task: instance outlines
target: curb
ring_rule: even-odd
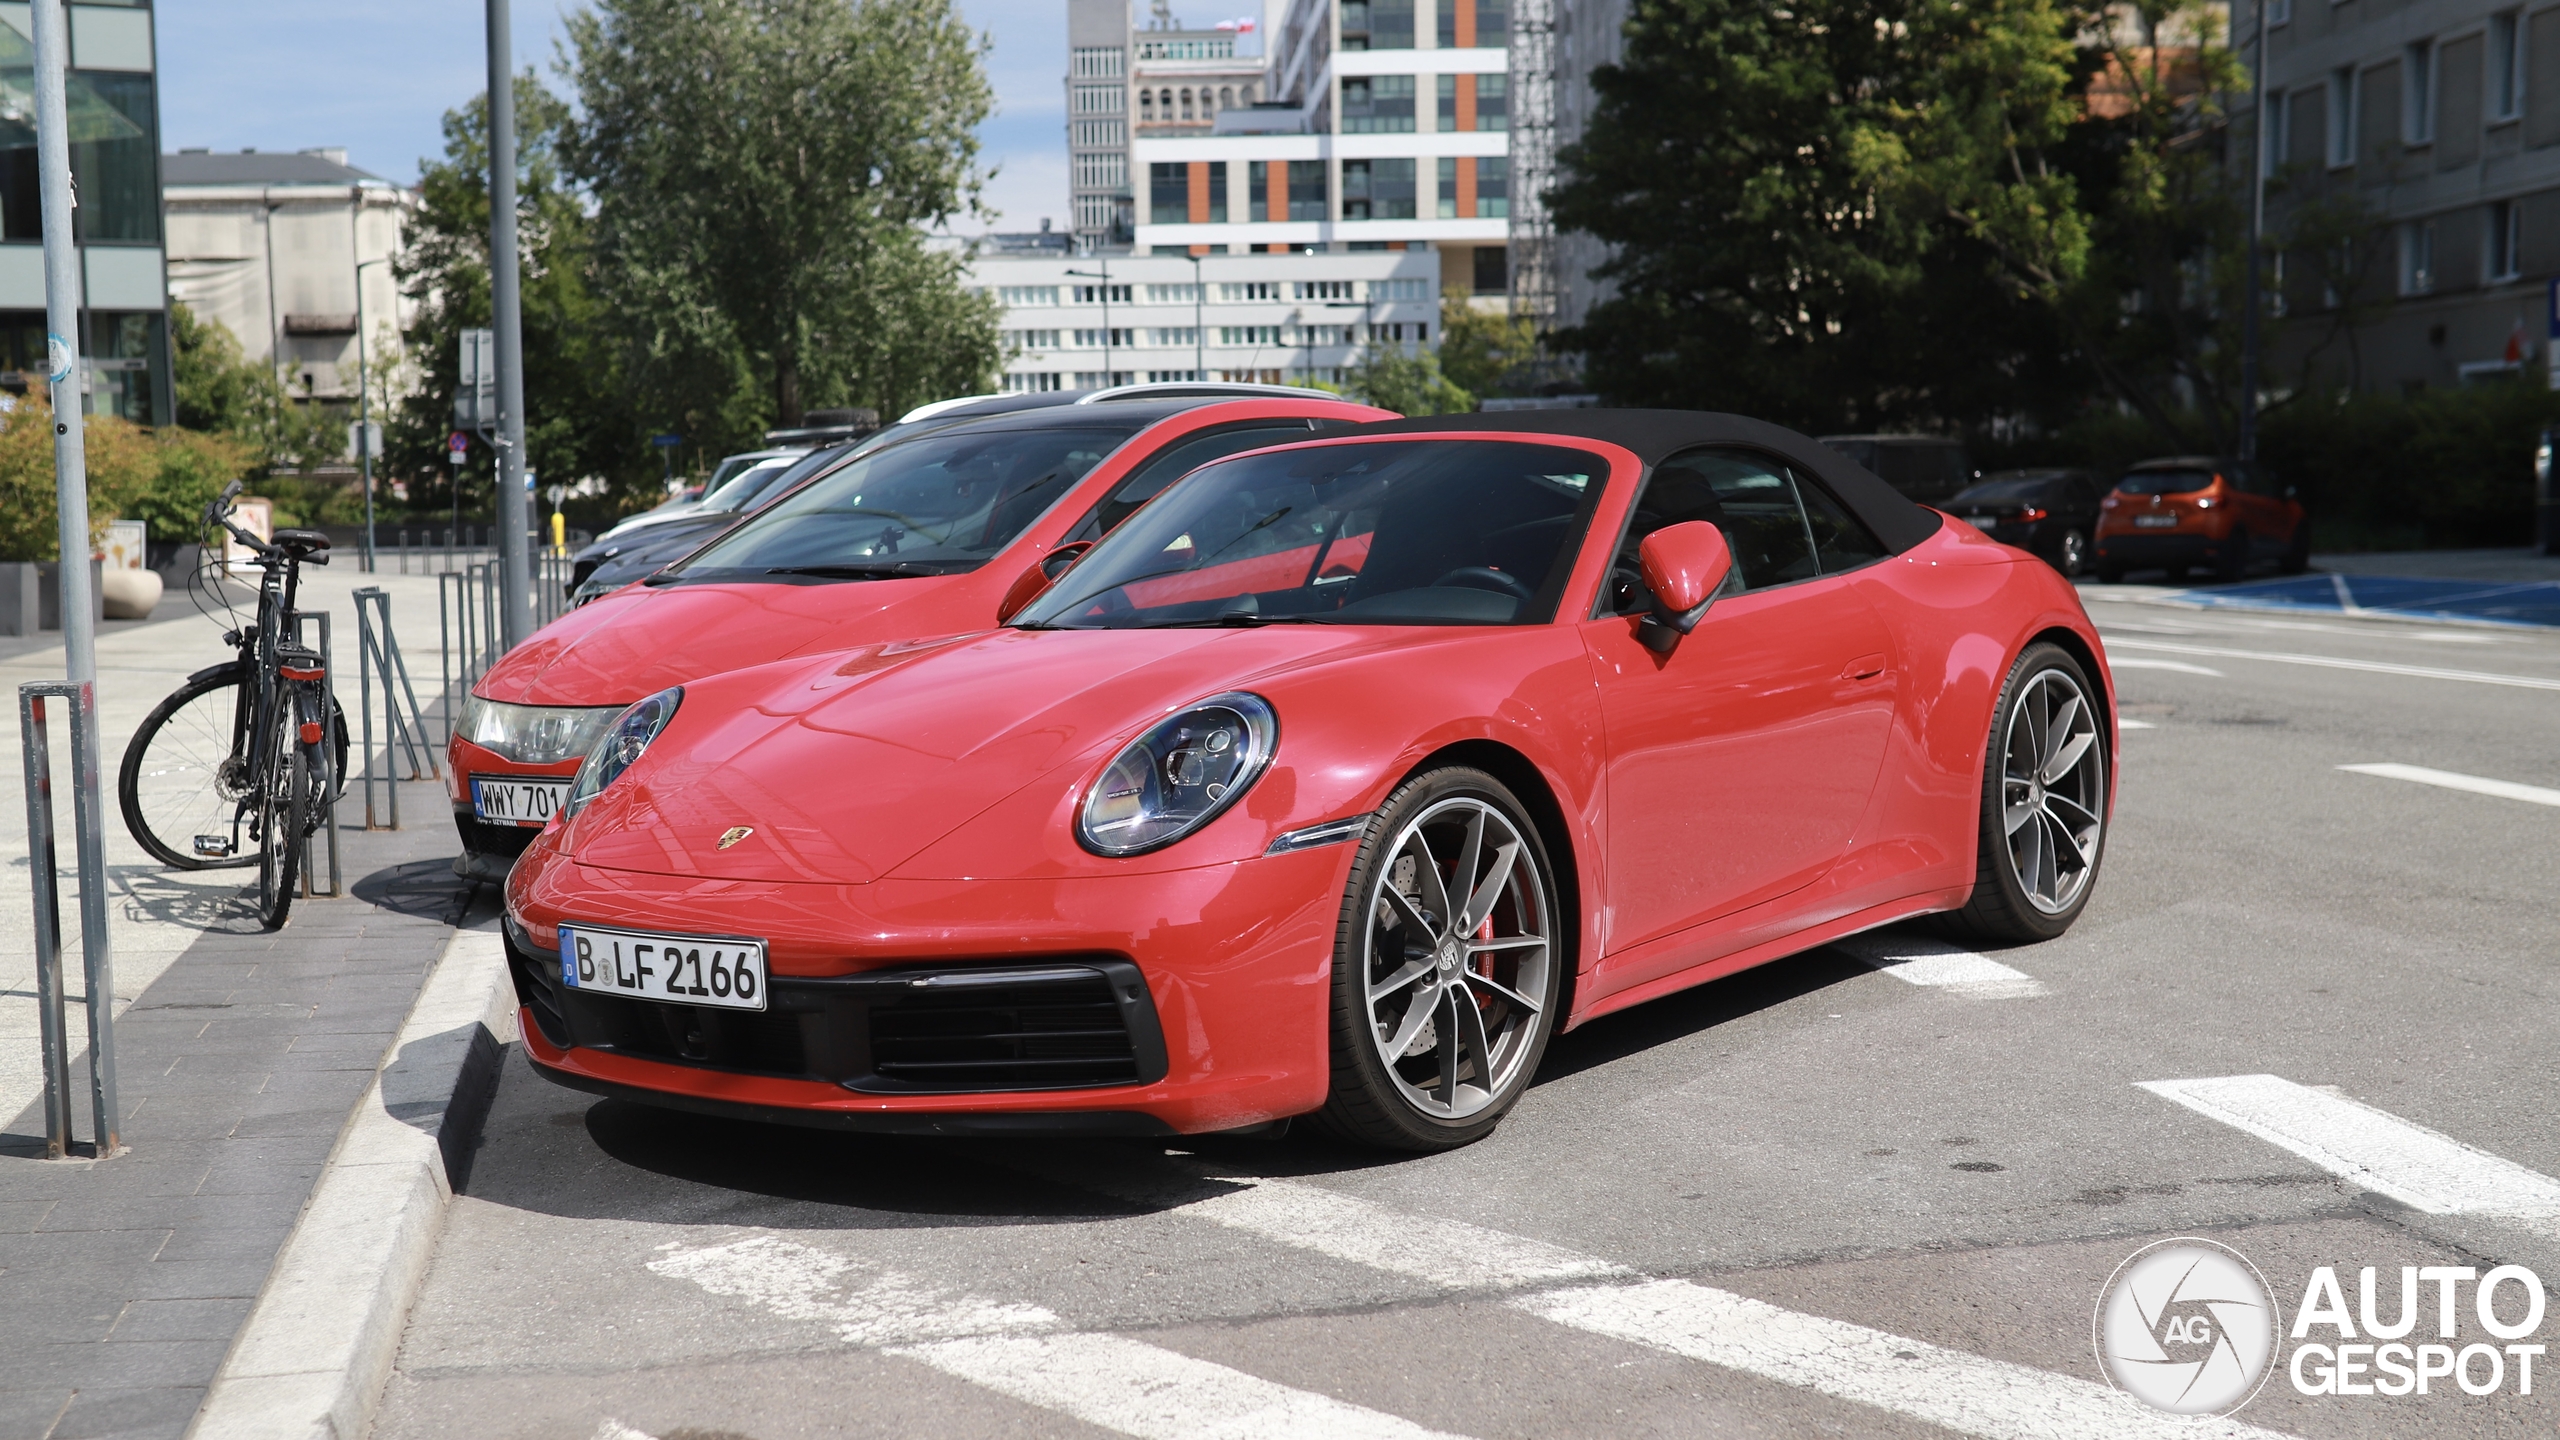
[[[455,1183],[466,1181],[470,1154],[495,1086],[505,1045],[514,1038],[516,1006],[500,935],[492,929],[455,932],[422,990],[372,1085],[352,1112],[306,1205],[187,1433],[196,1440],[344,1440],[364,1434],[389,1376],[411,1304],[425,1275]]]

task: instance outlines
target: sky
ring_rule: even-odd
[[[420,158],[442,154],[441,118],[486,86],[486,7],[457,0],[232,0],[160,0],[156,12],[164,148],[288,150],[343,145],[354,166],[406,183],[417,179]],[[1066,64],[1064,0],[957,0],[965,20],[994,41],[987,62],[997,110],[980,128],[982,166],[995,171],[983,198],[1001,214],[992,224],[958,221],[955,232],[1037,229],[1043,217],[1068,225],[1063,81]],[[511,19],[515,67],[536,66],[555,89],[566,89],[551,72],[570,0],[513,0]]]

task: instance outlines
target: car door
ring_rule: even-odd
[[[1607,750],[1606,953],[1615,953],[1779,896],[1815,880],[1845,852],[1875,787],[1887,745],[1897,683],[1885,627],[1845,572],[1884,557],[1884,548],[1809,478],[1776,458],[1745,450],[1706,449],[1670,458],[1646,477],[1596,616],[1583,626],[1599,689]],[[1735,555],[1735,573],[1700,625],[1665,656],[1641,644],[1637,618],[1652,607],[1636,567],[1637,547],[1655,529],[1693,519],[1717,524]],[[1650,975],[1618,975],[1610,983],[1638,983]]]

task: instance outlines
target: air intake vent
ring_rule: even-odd
[[[1063,1088],[1141,1083],[1145,1069],[1112,980],[1100,971],[1076,966],[1038,969],[946,972],[912,978],[898,995],[879,995],[870,1013],[872,1069],[882,1088],[950,1091]]]

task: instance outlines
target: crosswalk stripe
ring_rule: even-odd
[[[2290,652],[2269,652],[2125,638],[2109,641],[2110,652],[2121,647],[2209,658],[2247,659],[2275,663],[2530,689],[2560,691],[2560,678],[2554,678],[2405,665]],[[2110,654],[2110,664],[2124,663]]]
[[[2109,656],[2110,670],[2138,669],[2167,671],[2222,678],[2225,672],[2207,667],[2176,661]]]
[[[2155,723],[2141,720],[2118,718],[2117,725],[2120,730],[2137,730],[2157,728]]]
[[[1629,1285],[1583,1287],[1518,1296],[1512,1306],[1579,1330],[1606,1335],[1993,1440],[2171,1440],[2175,1437],[2266,1437],[2273,1433],[2237,1421],[2171,1416],[2093,1382],[1973,1355],[1827,1318],[1790,1311],[1753,1298],[1684,1281],[1665,1280]]]
[[[2139,1087],[2266,1141],[2363,1188],[2380,1193],[2424,1213],[2560,1217],[2560,1181],[2356,1101],[2268,1073],[2225,1077],[2139,1082]]]
[[[2338,765],[2340,771],[2394,779],[2549,806],[2560,806],[2560,789],[2552,789],[2396,763]]]
[[[1952,944],[1896,934],[1867,933],[1832,942],[1832,947],[1875,969],[1914,985],[1940,989],[1970,998],[2024,998],[2047,994],[2047,987],[2037,979],[2010,966]]]
[[[1461,1440],[1406,1420],[1124,1337],[1071,1331],[1046,1308],[936,1289],[891,1270],[857,1275],[853,1259],[777,1236],[757,1235],[706,1246],[665,1245],[647,1269],[784,1317],[831,1324],[841,1342],[883,1349],[1023,1401],[1147,1440]],[[612,1440],[645,1435],[611,1420]]]
[[[1209,1168],[1203,1180],[1146,1180],[1100,1167],[1043,1174],[1147,1204],[1174,1204],[1174,1213],[1212,1220],[1278,1244],[1353,1261],[1449,1291],[1512,1275],[1531,1288],[1506,1303],[1547,1320],[2000,1440],[2179,1440],[2183,1437],[2268,1437],[2274,1433],[2223,1420],[2205,1424],[2147,1409],[2100,1384],[1937,1347],[1886,1332],[1795,1312],[1693,1282],[1646,1280],[1613,1262],[1472,1223],[1422,1216],[1303,1182],[1258,1178]],[[1555,1287],[1553,1277],[1578,1270],[1603,1282]]]

